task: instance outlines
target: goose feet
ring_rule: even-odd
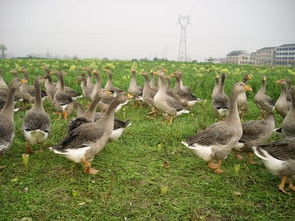
[[[66,112],[61,113],[63,114],[64,119],[67,119],[68,117],[68,113]]]
[[[293,191],[295,191],[295,187],[292,182],[292,180],[289,184],[289,189]]]
[[[152,109],[152,111],[147,114],[150,115],[154,115],[158,114],[158,110],[154,109]]]
[[[287,177],[288,176],[283,176],[281,182],[278,187],[279,187],[279,190],[284,193],[286,194],[286,191],[284,189],[285,184]]]
[[[217,168],[215,169],[215,173],[220,174],[224,172],[221,168],[222,160],[218,160]]]
[[[243,158],[243,156],[239,154],[236,154],[235,157],[240,160],[244,159]]]
[[[208,166],[209,168],[213,169],[217,169],[218,165],[213,162],[214,161],[209,161]]]
[[[25,150],[26,154],[33,154],[33,151],[29,143],[26,143],[26,152]]]
[[[253,152],[249,152],[248,155],[248,164],[253,165],[257,163],[253,161]]]
[[[168,125],[171,125],[172,124],[175,117],[172,115],[170,115],[167,117]]]
[[[98,170],[97,170],[91,167],[91,163],[89,162],[88,162],[84,157],[81,161],[84,168],[84,170],[86,173],[94,175],[98,173],[100,171]]]

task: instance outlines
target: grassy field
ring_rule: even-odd
[[[34,147],[35,153],[29,157],[28,168],[23,164],[22,155],[25,151],[25,142],[21,130],[22,121],[25,111],[15,113],[16,137],[10,150],[0,157],[0,166],[7,166],[0,170],[0,220],[18,220],[26,216],[34,220],[195,220],[295,220],[295,193],[282,194],[277,188],[280,180],[269,173],[257,157],[255,165],[248,165],[245,160],[239,160],[230,155],[223,165],[224,174],[217,175],[208,169],[205,162],[198,158],[180,143],[185,138],[217,121],[211,106],[211,94],[214,83],[213,79],[216,74],[227,73],[226,92],[230,92],[233,83],[241,80],[243,74],[253,74],[254,79],[248,83],[254,89],[249,95],[250,109],[244,120],[257,119],[260,112],[253,103],[253,98],[260,86],[260,80],[263,75],[268,76],[267,93],[276,100],[281,90],[274,82],[284,77],[294,78],[295,69],[283,67],[260,67],[168,62],[149,62],[143,61],[136,63],[120,61],[80,60],[0,60],[0,67],[5,73],[4,79],[8,81],[13,77],[7,71],[24,66],[29,70],[31,84],[35,76],[43,74],[40,65],[49,64],[51,69],[65,70],[69,73],[66,77],[66,84],[80,91],[80,87],[75,81],[81,67],[85,65],[102,70],[106,65],[114,70],[114,86],[127,90],[130,78],[129,73],[131,66],[136,66],[138,70],[149,70],[164,67],[170,72],[181,69],[184,73],[184,83],[192,87],[195,93],[205,101],[196,105],[190,114],[178,117],[170,127],[161,116],[148,117],[149,107],[135,108],[132,102],[116,115],[122,119],[128,119],[133,123],[118,141],[108,143],[105,148],[93,161],[93,166],[101,171],[96,175],[85,174],[80,165],[75,164],[62,157],[49,151],[48,147],[57,143],[65,136],[68,120],[58,120],[53,108],[47,100],[44,104],[52,119],[52,134],[45,144]],[[276,113],[276,127],[283,121]],[[143,85],[143,77],[137,76],[138,82]],[[280,139],[280,136],[273,136],[271,140]],[[107,76],[102,74],[104,84]]]

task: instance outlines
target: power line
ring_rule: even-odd
[[[92,32],[88,32],[66,31],[44,31],[22,30],[0,30],[0,33],[8,33],[29,34],[47,34],[60,35],[58,34],[67,35],[87,35],[108,36],[116,36],[120,37],[124,36],[128,37],[132,36],[136,37],[140,37],[147,38],[145,37],[162,38],[179,38],[179,35],[160,34],[132,33],[120,33]],[[214,36],[194,35],[190,35],[189,38],[192,39],[204,39],[229,40],[250,41],[263,41],[276,42],[274,41],[281,42],[294,42],[294,39],[283,39],[261,38],[244,37],[240,38],[238,37],[222,36]]]

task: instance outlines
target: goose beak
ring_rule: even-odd
[[[128,99],[132,99],[134,97],[130,94],[127,95]]]
[[[282,80],[278,80],[274,83],[279,84],[283,83],[282,82]]]
[[[244,88],[245,91],[252,91],[252,88],[247,85],[245,85]]]
[[[21,84],[27,83],[28,81],[24,79],[19,80],[21,81]]]
[[[112,91],[106,90],[106,94],[108,95],[112,95],[114,93],[110,92]]]

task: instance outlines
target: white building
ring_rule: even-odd
[[[278,65],[284,65],[291,66],[295,66],[295,44],[285,44],[276,48],[275,64]]]
[[[243,50],[238,50],[240,51],[233,51],[227,54],[226,59],[227,63],[237,64],[241,65],[242,64],[252,64],[252,60],[250,58],[250,54],[247,52]]]
[[[275,63],[276,47],[265,47],[256,51],[256,65],[274,65]]]

